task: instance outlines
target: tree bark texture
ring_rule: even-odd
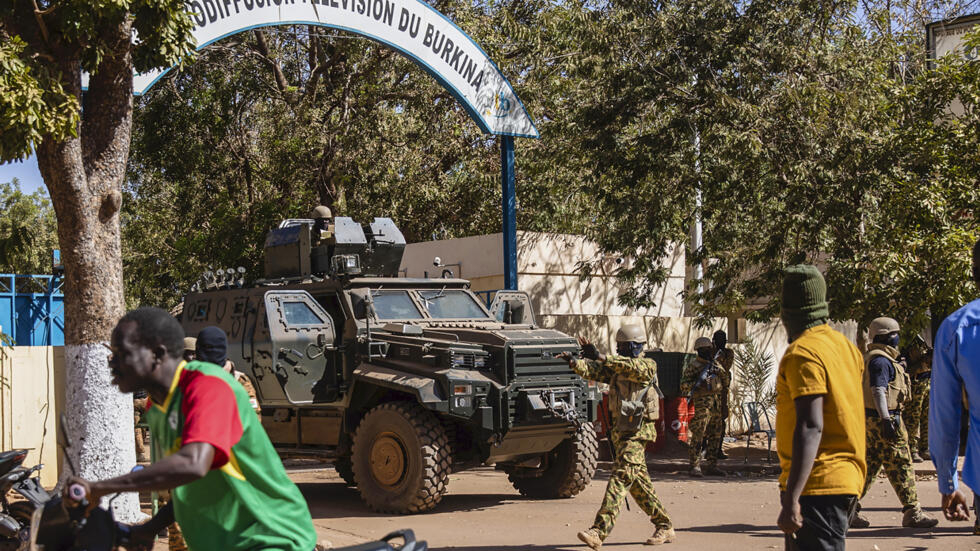
[[[112,384],[108,362],[110,333],[124,311],[123,282],[119,216],[122,184],[128,159],[132,118],[132,62],[130,50],[131,25],[127,20],[111,31],[115,43],[90,81],[88,90],[83,99],[82,121],[77,137],[58,142],[48,139],[39,144],[36,151],[39,168],[49,192],[57,216],[59,244],[65,271],[66,425],[71,446],[68,452],[81,478],[96,480],[124,474],[135,465],[134,424],[132,395],[120,393]],[[58,52],[65,87],[81,97],[81,72],[78,57],[70,52]],[[117,520],[132,522],[140,519],[138,496],[129,493],[114,501]]]

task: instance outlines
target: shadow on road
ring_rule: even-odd
[[[775,526],[770,525],[764,526],[760,526],[748,524],[717,524],[719,525],[701,526],[697,526],[682,528],[674,528],[678,532],[695,532],[708,533],[743,534],[755,537],[777,538],[782,539],[781,533],[777,535]]]
[[[581,551],[588,548],[583,544],[577,544],[551,545],[492,545],[482,546],[478,545],[474,546],[439,546],[438,551],[452,550],[469,551],[522,551],[526,550],[533,551]],[[635,542],[607,542],[602,545],[603,548],[614,548],[618,547],[622,548],[635,549],[638,547],[645,547]]]
[[[372,512],[361,499],[357,489],[338,482],[302,482],[297,484],[309,504],[314,519],[346,517],[389,517],[392,515]],[[447,494],[431,514],[449,513],[463,511],[475,511],[488,509],[508,503],[535,501],[520,495],[516,490],[512,493],[500,494]]]
[[[970,526],[943,526],[930,529],[928,531],[922,530],[912,530],[908,528],[898,527],[869,528],[863,529],[852,529],[847,532],[847,539],[864,538],[906,538],[912,536],[925,540],[934,540],[939,538],[955,536],[958,537],[972,534],[972,525]]]

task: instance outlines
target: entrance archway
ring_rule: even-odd
[[[452,94],[484,132],[500,136],[501,160],[502,219],[505,289],[517,289],[515,153],[514,137],[539,138],[539,133],[508,80],[480,46],[445,15],[421,0],[191,0],[187,5],[194,25],[193,33],[199,50],[223,38],[245,31],[268,26],[307,25],[327,27],[349,32],[371,39],[399,51],[426,71]],[[134,94],[145,94],[169,69],[134,75]]]

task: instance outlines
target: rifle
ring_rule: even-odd
[[[615,448],[611,440],[612,425],[611,424],[611,415],[609,409],[609,399],[606,399],[606,408],[599,408],[602,410],[604,409],[604,421],[607,429],[606,432],[606,440],[612,462],[615,464],[616,458],[617,456]],[[630,512],[629,499],[623,498],[626,505],[626,510]],[[610,384],[610,389],[613,387]]]
[[[719,369],[715,366],[716,360],[717,362],[723,349],[719,349],[714,356],[711,361],[707,363],[700,373],[698,378],[692,386],[690,391],[686,397],[688,403],[691,403],[696,389],[707,381],[708,375],[712,368]]]

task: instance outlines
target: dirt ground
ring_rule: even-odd
[[[488,468],[452,474],[448,494],[433,512],[408,516],[373,514],[363,505],[355,489],[347,488],[331,468],[295,470],[290,472],[309,502],[318,534],[324,544],[340,546],[366,542],[398,528],[412,528],[418,537],[428,541],[431,549],[453,549],[470,551],[565,550],[586,550],[574,534],[589,526],[602,497],[608,473],[601,470],[591,485],[580,496],[564,500],[542,501],[523,498],[512,489],[504,474]],[[778,507],[775,477],[766,474],[692,480],[683,474],[655,474],[656,489],[676,525],[678,540],[665,548],[672,550],[783,549],[783,541],[775,526]],[[865,500],[865,509],[874,527],[849,533],[849,550],[957,550],[980,549],[980,537],[973,536],[970,523],[951,523],[942,519],[938,528],[917,533],[901,528],[900,505],[886,480],[880,479]],[[616,550],[649,549],[641,544],[653,529],[634,503],[630,511],[624,509],[604,548]],[[927,511],[938,516],[939,497],[934,480],[919,481],[920,497]],[[163,540],[154,549],[168,549]]]
[[[320,541],[327,546],[347,546],[376,539],[393,530],[410,527],[435,550],[496,551],[557,551],[588,550],[576,537],[576,532],[589,527],[602,498],[609,473],[601,468],[590,486],[575,498],[549,501],[523,498],[512,488],[504,474],[487,467],[451,475],[448,494],[433,512],[408,516],[375,514],[366,508],[355,489],[347,487],[332,468],[289,463],[290,474],[308,500]],[[676,441],[648,457],[657,492],[675,523],[678,539],[664,548],[671,550],[783,549],[783,538],[774,524],[779,511],[775,456],[772,463],[766,463],[766,441],[753,440],[748,463],[744,459],[745,440],[725,445],[730,458],[719,465],[730,474],[727,478],[690,479],[686,473],[686,447]],[[862,505],[873,527],[849,532],[848,549],[854,551],[916,550],[980,550],[980,537],[972,535],[972,523],[951,523],[940,517],[938,491],[930,463],[917,464],[919,497],[927,512],[940,518],[940,526],[928,531],[914,531],[901,528],[901,507],[886,478],[879,478]],[[603,547],[619,551],[651,549],[641,544],[652,533],[652,526],[633,502],[629,511],[624,508],[614,530]],[[165,551],[168,545],[161,539],[153,551]]]

